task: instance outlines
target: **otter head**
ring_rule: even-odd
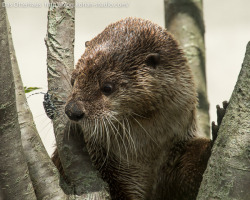
[[[119,129],[119,124],[130,123],[130,126],[137,126],[142,130],[141,126],[150,133],[151,129],[155,129],[161,134],[169,135],[180,129],[187,132],[194,120],[197,101],[192,75],[181,50],[175,40],[166,30],[155,24],[149,21],[140,19],[128,18],[109,25],[104,31],[88,42],[85,52],[78,62],[75,70],[72,75],[72,81],[73,89],[71,94],[68,99],[65,109],[66,113],[71,120],[77,121],[83,126],[85,130],[89,129],[93,130],[97,124],[103,127],[104,132],[109,125],[113,130]]]

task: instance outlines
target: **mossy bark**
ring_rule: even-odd
[[[12,71],[12,67],[9,49],[8,32],[7,23],[8,23],[6,11],[5,7],[0,6],[0,75],[0,142],[0,184],[2,196],[6,199],[34,200],[36,198],[32,183],[30,179],[29,171],[23,151],[23,148],[21,142],[21,136],[17,113],[15,91],[15,87],[13,75]],[[1,0],[0,5],[4,2]]]
[[[209,112],[209,105],[207,97],[206,75],[205,64],[205,52],[204,35],[205,31],[203,19],[203,5],[202,0],[165,0],[165,25],[169,32],[170,31],[179,42],[184,51],[186,57],[194,75],[197,88],[198,96],[199,100],[198,113],[198,123],[200,130],[200,136],[210,137]]]
[[[250,43],[249,41],[247,48],[244,61],[239,76],[224,117],[221,124],[216,141],[212,150],[212,155],[208,163],[208,166],[203,176],[203,180],[199,192],[197,199],[200,200],[212,199],[221,200],[250,200],[250,131],[250,95],[249,91],[250,81]]]

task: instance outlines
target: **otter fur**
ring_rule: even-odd
[[[78,62],[72,76],[72,84],[73,88],[65,107],[65,112],[71,120],[78,123],[82,128],[89,153],[94,165],[99,171],[103,179],[108,183],[112,200],[192,200],[196,198],[206,165],[211,152],[212,142],[208,139],[200,138],[198,133],[196,112],[197,108],[197,96],[192,74],[182,51],[174,37],[162,27],[147,20],[136,18],[126,18],[110,25],[102,32],[86,44],[86,50]]]

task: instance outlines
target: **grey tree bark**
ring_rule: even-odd
[[[1,160],[0,169],[0,186],[2,195],[4,199],[9,199],[32,200],[36,199],[28,168],[24,154],[22,145],[21,140],[21,134],[19,125],[16,105],[15,88],[12,70],[11,60],[9,50],[9,46],[7,26],[7,18],[6,9],[1,6],[0,9],[0,56],[0,117],[0,162]],[[0,2],[2,6],[2,0]]]
[[[200,200],[212,199],[221,200],[250,200],[250,124],[250,95],[249,91],[250,81],[250,41],[247,46],[244,62],[235,87],[218,133],[218,136],[214,145],[210,159],[208,163],[208,166],[203,176],[203,180],[199,192],[197,199]]]
[[[69,0],[65,1],[59,0],[50,0],[50,3],[56,5],[49,8],[48,15],[48,27],[46,40],[45,40],[47,48],[47,58],[48,84],[50,93],[52,93],[56,108],[55,115],[53,122],[57,146],[64,172],[70,183],[69,187],[67,188],[69,193],[78,195],[82,195],[86,198],[104,199],[108,195],[104,188],[106,185],[102,179],[97,176],[98,172],[93,167],[84,143],[83,135],[77,135],[78,129],[75,124],[70,124],[64,112],[64,106],[71,89],[70,80],[70,76],[74,66],[74,49],[75,27],[75,6],[74,8],[75,0]]]
[[[59,180],[60,176],[56,168],[52,162],[45,148],[37,131],[36,127],[34,123],[33,116],[29,108],[26,98],[22,81],[16,57],[12,39],[10,26],[8,22],[8,31],[9,47],[11,59],[11,63],[14,77],[16,98],[16,103],[18,115],[18,119],[20,127],[22,144],[24,151],[25,156],[28,166],[31,179],[36,192],[37,199],[58,199],[62,200],[67,198],[66,197],[59,184]]]
[[[203,0],[165,0],[165,25],[169,32],[170,31],[179,42],[184,51],[186,57],[194,75],[197,88],[198,96],[199,100],[198,113],[198,120],[201,136],[208,137],[210,136],[209,113],[209,105],[207,97],[206,79],[205,62],[205,50],[204,37],[205,29],[203,19]]]

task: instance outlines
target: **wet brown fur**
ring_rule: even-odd
[[[104,31],[88,42],[85,52],[78,62],[75,70],[72,75],[73,90],[68,100],[72,104],[76,104],[84,113],[84,117],[78,122],[82,127],[90,156],[94,164],[100,172],[104,180],[108,182],[112,199],[121,200],[149,199],[190,200],[196,197],[208,159],[210,155],[211,145],[210,140],[199,138],[196,122],[196,113],[197,99],[192,74],[182,51],[173,36],[161,27],[149,21],[136,18],[127,18],[108,26]],[[105,83],[111,83],[114,87],[114,92],[107,96],[100,90]],[[159,55],[159,63],[155,66],[147,63],[147,57],[153,54]]]

